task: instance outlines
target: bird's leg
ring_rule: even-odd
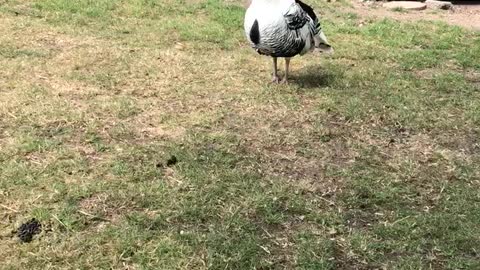
[[[279,81],[278,73],[277,62],[277,57],[273,57],[273,75],[272,82],[274,83],[278,83]]]
[[[285,76],[282,81],[282,83],[287,84],[288,84],[288,78],[289,70],[290,58],[285,58]]]

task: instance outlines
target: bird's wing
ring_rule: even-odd
[[[315,13],[313,9],[313,8],[299,0],[295,0],[295,4],[296,3],[300,6],[302,10],[306,12],[309,17],[315,22],[319,22],[318,18]]]
[[[313,10],[313,8],[299,0],[295,0],[295,1],[304,11],[309,16],[311,20],[311,24],[310,25],[312,33],[316,36],[315,39],[315,46],[321,50],[319,51],[326,52],[333,52],[333,49],[327,40],[326,36],[325,35],[321,29],[320,22],[320,20]]]
[[[296,30],[302,28],[309,20],[308,14],[306,13],[298,3],[293,3],[288,9],[284,15],[285,20],[289,29],[294,30]]]
[[[306,4],[299,0],[295,0],[295,4],[299,6],[302,10],[305,15],[306,16],[309,23],[309,27],[310,27],[313,34],[316,35],[321,31],[320,22],[319,18],[317,16],[314,11],[312,7]]]

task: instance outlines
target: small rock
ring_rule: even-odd
[[[446,10],[450,10],[453,9],[453,4],[450,2],[444,1],[430,0],[426,0],[425,3],[429,8],[434,8]]]
[[[390,9],[396,9],[415,10],[425,10],[427,6],[426,4],[418,2],[406,1],[396,1],[392,2],[388,2],[383,4],[383,7]]]

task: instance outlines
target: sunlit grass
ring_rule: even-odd
[[[0,2],[0,94],[0,255],[4,269],[32,268],[218,269],[474,269],[479,268],[479,206],[480,137],[479,34],[442,23],[402,22],[387,19],[362,21],[359,15],[343,11],[346,4],[311,1],[323,13],[323,28],[336,50],[332,56],[309,55],[292,59],[292,83],[287,86],[269,85],[270,62],[250,49],[243,36],[243,10],[240,1],[197,0],[171,1],[98,1],[32,0]],[[29,244],[19,243],[12,231],[33,216],[43,223],[44,231]],[[179,162],[167,165],[173,155]]]

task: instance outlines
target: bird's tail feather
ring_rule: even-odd
[[[327,39],[327,38],[323,32],[324,31],[320,31],[318,35],[315,36],[315,49],[323,53],[333,53],[333,48],[329,43]]]

